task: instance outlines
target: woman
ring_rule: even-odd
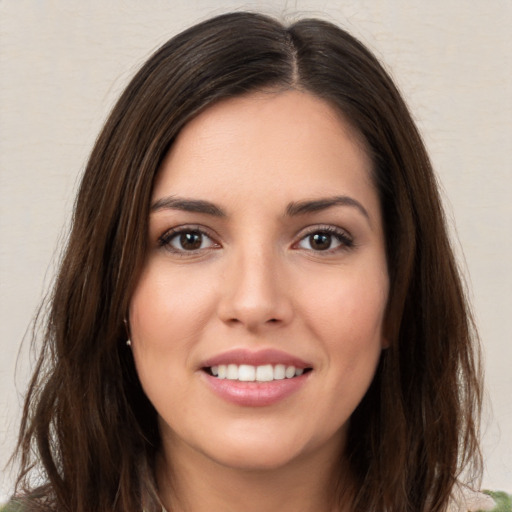
[[[375,58],[354,38],[329,23],[306,19],[287,28],[262,15],[238,13],[213,18],[178,35],[156,52],[133,79],[112,112],[93,150],[78,194],[72,231],[54,290],[43,348],[26,401],[18,449],[22,468],[16,490],[24,510],[160,511],[209,510],[444,511],[454,504],[463,469],[467,478],[478,476],[477,421],[481,398],[474,330],[447,235],[435,179],[420,136],[395,86]],[[31,486],[33,471],[39,470],[45,484]]]

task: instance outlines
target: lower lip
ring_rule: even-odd
[[[253,407],[260,407],[272,405],[281,401],[299,390],[306,382],[311,372],[289,379],[275,380],[267,382],[243,382],[234,380],[220,379],[203,372],[206,382],[212,391],[224,400],[240,406]]]

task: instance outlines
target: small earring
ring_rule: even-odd
[[[126,339],[126,344],[127,346],[131,346],[131,341],[129,338],[127,341]]]

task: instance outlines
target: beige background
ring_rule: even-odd
[[[290,18],[298,16],[320,16],[344,26],[376,51],[398,82],[423,133],[444,190],[446,205],[468,280],[484,346],[489,402],[484,421],[485,487],[512,490],[512,336],[509,322],[512,316],[512,86],[512,1],[430,0],[426,2],[407,0],[312,0],[247,2],[222,0],[54,0],[0,0],[0,284],[0,467],[6,462],[13,445],[20,412],[20,400],[26,385],[30,361],[26,347],[21,353],[15,375],[18,350],[36,307],[49,285],[68,222],[78,178],[94,140],[115,98],[144,59],[171,35],[193,23],[228,10],[252,9]],[[7,470],[0,473],[0,500],[8,494],[13,479]]]

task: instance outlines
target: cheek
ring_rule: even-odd
[[[382,350],[386,345],[383,333],[384,312],[386,308],[388,289],[387,273],[383,272],[368,275],[357,273],[336,279],[326,279],[322,282],[317,282],[315,287],[309,290],[309,299],[304,298],[305,315],[309,326],[316,339],[320,340],[327,355],[327,363],[332,371],[333,386],[356,387],[363,387],[371,381]]]
[[[383,273],[366,276],[360,273],[331,279],[329,275],[321,281],[317,281],[304,292],[304,306],[307,310],[307,315],[313,325],[322,332],[321,338],[339,343],[342,338],[348,344],[356,341],[373,343],[376,337],[380,339],[382,334],[382,329],[388,293],[388,285],[387,276]]]
[[[214,292],[215,287],[199,272],[193,273],[180,271],[180,269],[158,262],[150,263],[141,276],[130,305],[130,325],[131,333],[134,342],[149,350],[165,350],[175,348],[188,341],[192,342],[195,334],[201,332],[206,321],[212,312],[212,308],[215,303]]]
[[[213,301],[211,295],[211,287],[204,284],[204,276],[195,278],[188,273],[186,279],[184,273],[158,262],[149,263],[142,274],[131,301],[129,318],[133,356],[140,381],[146,393],[155,404],[170,404],[174,398],[175,394],[167,394],[170,388],[186,393],[186,372],[191,369],[194,350],[210,315]]]
[[[331,401],[330,406],[332,411],[337,411],[340,421],[346,422],[365,395],[373,379],[384,346],[383,335],[383,318],[386,302],[384,293],[374,293],[350,291],[338,293],[337,300],[332,302],[331,321],[324,320],[325,329],[322,336],[329,356],[328,360],[331,391]],[[334,310],[337,301],[339,306]]]

